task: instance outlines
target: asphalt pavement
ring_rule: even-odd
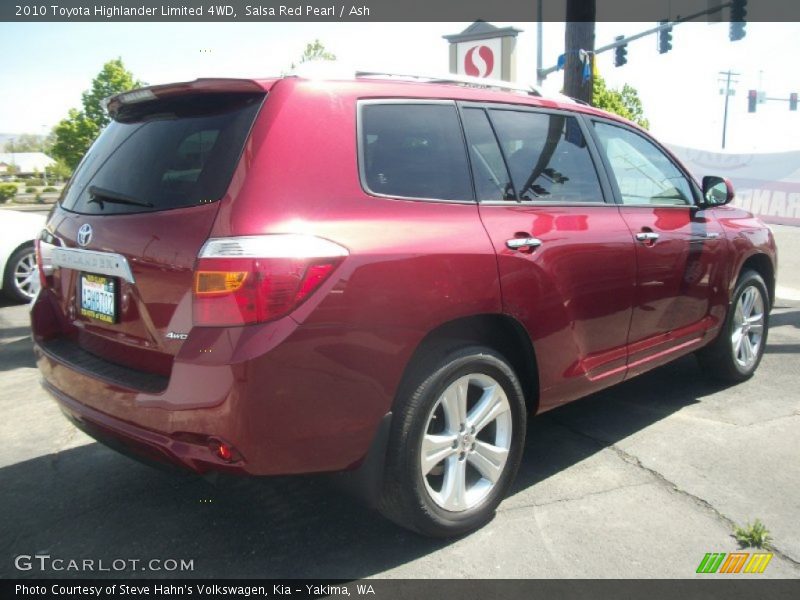
[[[240,479],[213,484],[198,478],[172,475],[142,465],[99,445],[72,427],[40,386],[31,351],[26,306],[0,304],[0,577],[117,576],[167,577],[460,578],[692,578],[705,553],[740,550],[732,535],[735,525],[761,519],[773,535],[773,559],[760,577],[800,577],[800,368],[800,301],[779,298],[772,314],[769,341],[759,372],[749,381],[730,388],[707,382],[692,356],[531,420],[523,463],[513,490],[486,528],[458,540],[432,541],[406,532],[330,488],[324,478]],[[139,565],[114,572],[18,571],[15,557],[38,554],[64,559],[192,561],[193,571],[142,571]],[[778,234],[781,252],[780,289],[799,290],[797,254],[786,254],[784,248],[798,248],[800,229],[787,228]],[[746,575],[700,575],[704,577],[742,577]]]

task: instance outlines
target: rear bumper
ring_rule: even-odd
[[[41,385],[55,399],[65,416],[77,427],[98,441],[122,453],[146,463],[178,468],[201,474],[211,471],[221,471],[233,474],[249,474],[247,462],[243,459],[232,462],[227,462],[217,457],[209,446],[211,438],[187,435],[171,436],[144,428],[112,417],[77,401],[44,380]]]
[[[187,340],[182,342],[167,377],[123,367],[85,349],[67,333],[46,296],[40,295],[31,309],[34,351],[45,388],[77,425],[102,442],[143,459],[174,465],[196,472],[231,471],[252,475],[285,475],[353,470],[362,465],[384,417],[389,412],[404,366],[420,335],[396,327],[362,329],[331,324],[310,326],[301,324],[290,317],[259,325],[225,328],[193,328]],[[219,440],[237,449],[240,460],[231,463],[220,459],[209,447],[209,440]]]
[[[80,428],[104,444],[141,459],[177,466],[195,472],[223,471],[251,475],[284,475],[344,471],[358,468],[366,457],[384,416],[390,410],[393,388],[378,384],[364,366],[392,365],[391,355],[379,363],[374,352],[367,363],[362,352],[357,357],[341,350],[351,343],[362,342],[364,337],[324,331],[304,331],[300,328],[272,350],[230,365],[175,362],[165,391],[153,393],[128,388],[115,377],[97,375],[95,363],[72,362],[50,351],[52,344],[35,340],[34,349],[44,388],[54,397],[66,415]],[[241,459],[231,463],[221,460],[208,445],[213,439],[225,442],[236,450]]]

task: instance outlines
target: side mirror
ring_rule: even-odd
[[[708,208],[725,205],[734,200],[735,192],[732,183],[726,178],[715,176],[705,176],[702,181],[703,203],[702,208]]]

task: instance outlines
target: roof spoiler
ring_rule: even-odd
[[[103,100],[103,104],[108,114],[113,118],[124,106],[160,99],[189,94],[204,94],[228,92],[237,93],[252,93],[265,92],[269,89],[262,83],[248,79],[220,78],[204,78],[192,81],[143,87],[117,94]]]

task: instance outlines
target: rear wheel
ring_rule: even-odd
[[[752,376],[761,361],[767,340],[769,313],[769,298],[763,278],[756,271],[746,270],[741,274],[733,294],[730,310],[719,336],[712,345],[700,351],[698,357],[704,372],[720,380],[733,383],[745,380]]]
[[[518,379],[505,359],[491,349],[475,346],[451,353],[443,360],[417,377],[413,393],[401,401],[396,409],[387,457],[386,480],[380,510],[398,524],[428,536],[443,537],[461,534],[476,529],[490,520],[513,480],[520,462],[525,434],[526,418],[525,403]]]
[[[27,245],[17,249],[12,255],[7,262],[4,275],[3,290],[7,296],[13,300],[21,302],[30,302],[35,296],[39,286],[39,278],[34,245]]]

